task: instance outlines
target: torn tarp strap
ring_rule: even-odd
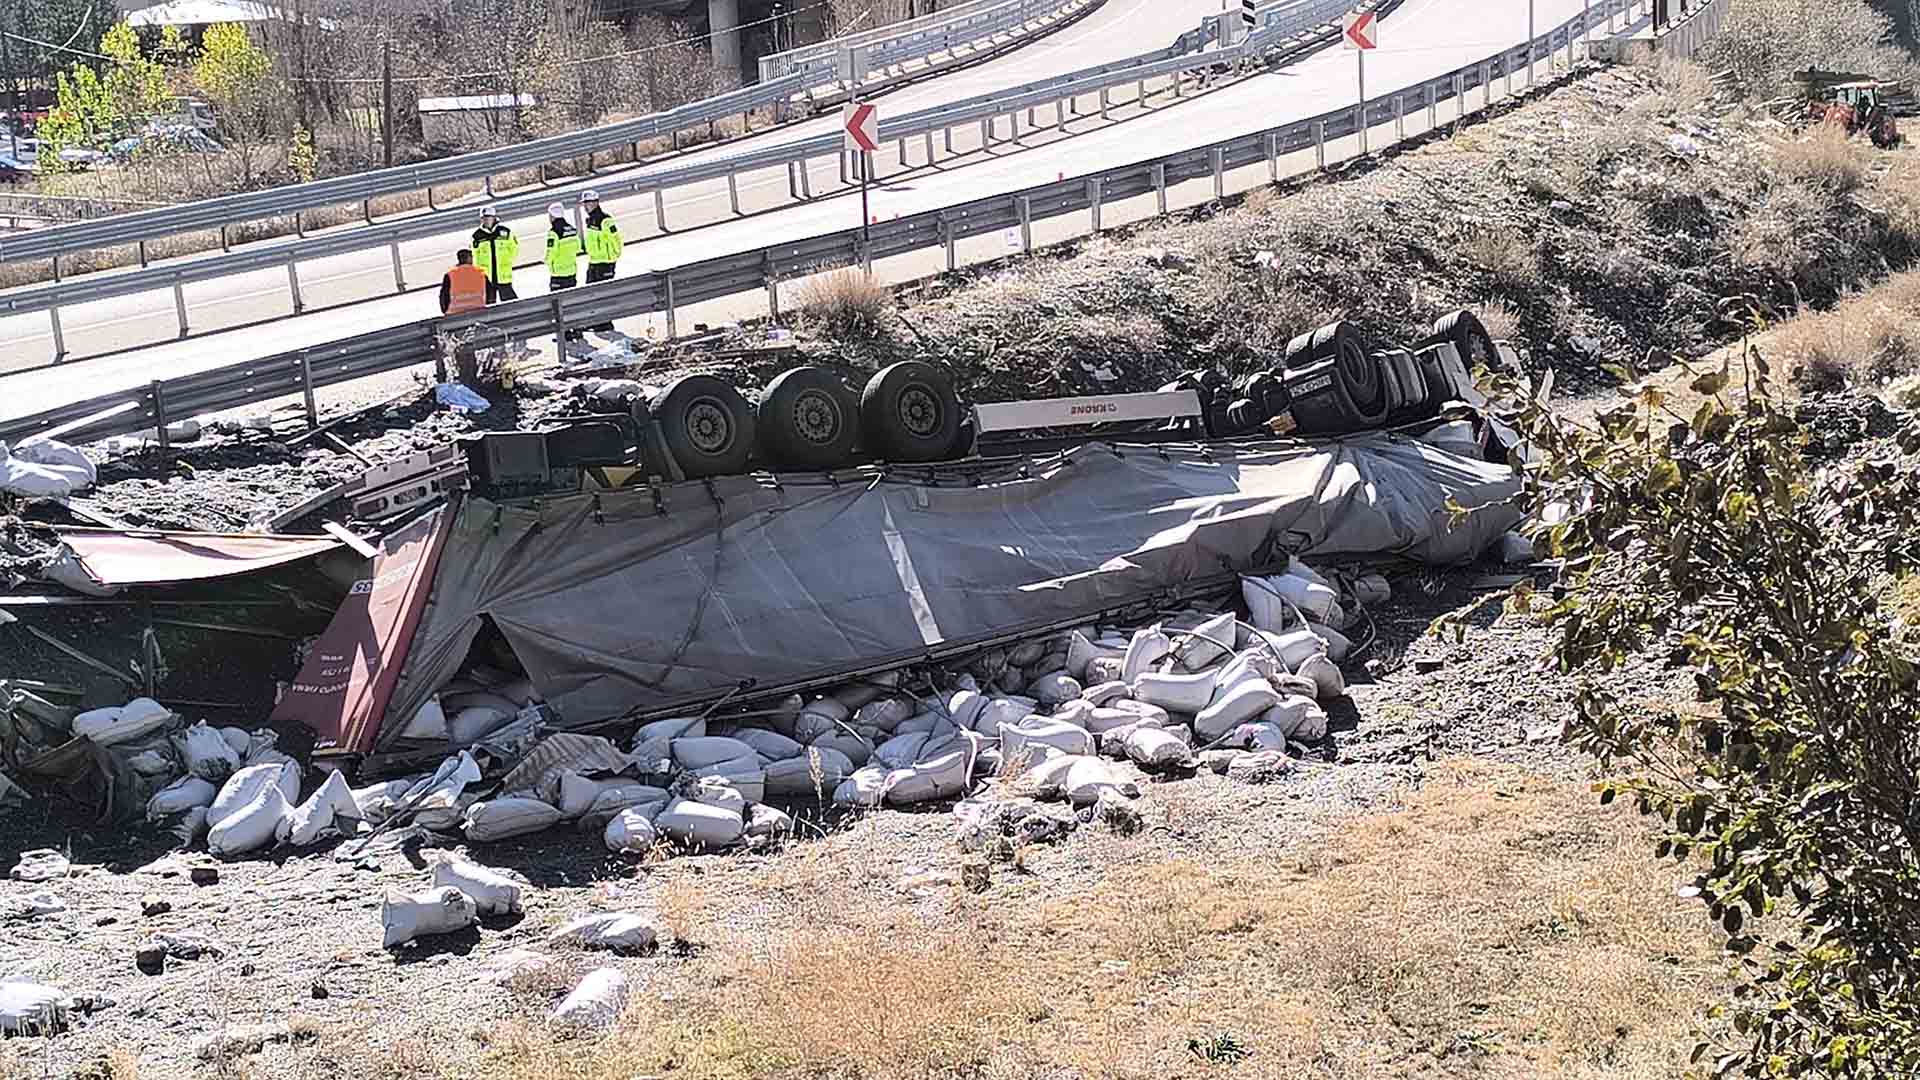
[[[332,537],[289,537],[272,535],[64,528],[58,534],[89,579],[106,588],[214,579],[260,570],[319,555],[343,545]]]
[[[1223,573],[1256,569],[1282,548],[1325,557],[1399,556],[1439,566],[1470,560],[1519,519],[1507,501],[1519,487],[1508,467],[1456,455],[1398,435],[1377,433],[1324,443],[1266,442],[1121,453],[1090,445],[1035,464],[1028,480],[1005,470],[979,486],[926,486],[897,473],[885,483],[768,485],[753,477],[715,478],[716,513],[658,515],[652,492],[635,489],[503,505],[472,497],[454,508],[431,594],[375,747],[386,751],[408,717],[460,669],[484,618],[492,619],[563,726],[576,726],[730,689],[747,677],[762,686],[794,685],[937,646],[972,642],[1116,608]],[[1448,501],[1476,509],[1453,523]]]

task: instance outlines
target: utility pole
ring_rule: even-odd
[[[16,76],[8,43],[9,39],[4,32],[0,32],[0,72],[4,72],[4,88],[8,108],[9,158],[18,163],[18,131],[19,117],[17,84],[21,81]]]
[[[382,57],[382,132],[384,156],[384,164],[390,168],[393,164],[394,147],[393,126],[392,88],[391,43],[383,40]]]
[[[296,93],[296,110],[297,122],[301,128],[311,133],[308,112],[308,95],[310,87],[307,81],[308,72],[304,33],[305,21],[301,0],[294,0],[294,17],[293,34],[298,75]]]

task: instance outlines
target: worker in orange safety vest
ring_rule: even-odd
[[[483,309],[486,305],[488,280],[482,270],[473,264],[473,252],[469,249],[460,249],[456,256],[457,264],[446,272],[440,285],[439,304],[442,314],[450,315]]]

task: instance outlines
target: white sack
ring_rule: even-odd
[[[901,723],[913,716],[916,710],[912,701],[902,697],[890,696],[869,703],[860,707],[853,717],[856,726],[877,728],[882,731],[892,732]]]
[[[89,463],[84,470],[68,465],[39,463],[26,456],[31,447],[24,447],[10,452],[7,444],[0,440],[0,492],[24,498],[63,499],[79,490],[83,490],[93,482],[93,468]]]
[[[456,828],[460,823],[466,804],[463,798],[466,787],[480,780],[481,770],[469,751],[462,750],[455,756],[445,759],[433,774],[417,782],[407,793],[403,804],[416,805],[412,822],[430,830],[445,831]]]
[[[328,772],[326,779],[306,800],[283,816],[276,828],[276,840],[295,847],[304,847],[315,843],[325,831],[336,827],[336,819],[352,819],[359,815],[358,805],[343,775],[338,772]]]
[[[252,735],[244,729],[232,726],[217,729],[222,738],[234,752],[236,761],[242,761],[252,748]]]
[[[733,737],[748,746],[766,763],[802,756],[806,749],[803,744],[778,732],[760,728],[749,728],[736,731]]]
[[[765,797],[765,770],[757,756],[750,754],[743,757],[722,762],[689,771],[689,775],[699,779],[701,785],[695,790],[703,790],[712,785],[719,785],[734,791],[746,801],[762,801]]]
[[[361,820],[374,824],[382,823],[403,805],[406,794],[416,781],[407,779],[396,779],[353,790],[352,794]]]
[[[1368,573],[1355,578],[1350,584],[1350,592],[1359,605],[1364,608],[1375,608],[1383,606],[1391,600],[1391,587],[1384,575],[1377,573]]]
[[[149,698],[137,698],[123,706],[91,710],[74,717],[72,734],[88,736],[96,745],[109,746],[135,741],[163,727],[173,719],[173,713]]]
[[[1003,726],[1000,731],[1000,748],[1002,761],[1036,760],[1053,752],[1069,754],[1087,754],[1093,751],[1093,740],[1087,729],[1071,723],[1047,717],[1031,716],[1016,723]]]
[[[1144,768],[1173,768],[1190,766],[1193,762],[1191,750],[1182,740],[1164,730],[1146,726],[1137,726],[1127,739],[1125,746],[1128,756]]]
[[[649,820],[673,797],[667,789],[633,782],[623,782],[613,786],[600,788],[588,810],[581,816],[592,817],[635,809]]]
[[[744,816],[749,799],[738,787],[725,778],[717,776],[701,777],[688,791],[686,798],[717,808]]]
[[[0,981],[0,1035],[54,1034],[65,1026],[67,1013],[75,1006],[73,1000],[56,988],[24,981]]]
[[[960,727],[972,728],[983,710],[988,703],[988,699],[976,691],[968,690],[958,690],[953,693],[947,703],[947,717],[954,724]]]
[[[779,809],[763,804],[754,804],[749,811],[745,834],[748,838],[771,838],[790,834],[795,826],[792,817]]]
[[[404,740],[439,741],[448,738],[447,717],[439,698],[435,696],[418,708],[395,738]]]
[[[1322,700],[1336,698],[1346,693],[1346,685],[1343,672],[1331,659],[1322,656],[1311,658],[1302,665],[1297,674],[1310,679],[1314,682],[1317,691],[1316,696]]]
[[[1132,689],[1126,682],[1115,680],[1088,686],[1082,690],[1082,698],[1096,707],[1106,705],[1115,700],[1132,698]]]
[[[621,811],[609,821],[603,834],[603,842],[609,851],[619,854],[644,854],[651,850],[657,841],[658,835],[651,816],[638,809],[631,808]]]
[[[811,747],[798,758],[775,762],[766,767],[764,785],[765,795],[779,797],[793,797],[814,794],[831,795],[840,784],[854,772],[855,766],[845,755],[836,750]],[[816,783],[816,762],[819,776]]]
[[[171,736],[170,740],[181,761],[185,764],[189,775],[214,783],[221,783],[240,767],[241,756],[220,733],[203,722],[199,722]]]
[[[930,733],[915,732],[897,735],[876,747],[873,756],[875,762],[890,769],[902,769],[914,764],[930,737]]]
[[[1280,695],[1264,680],[1240,682],[1219,701],[1207,706],[1196,715],[1193,726],[1195,732],[1203,741],[1210,742],[1226,734],[1241,724],[1253,719],[1281,701]]]
[[[1232,612],[1224,612],[1202,622],[1187,636],[1181,639],[1180,649],[1182,666],[1189,672],[1205,671],[1230,653],[1232,644],[1236,641],[1236,621]]]
[[[614,912],[584,915],[574,919],[553,932],[546,941],[549,946],[611,951],[624,955],[637,955],[653,950],[657,941],[656,931],[638,915]]]
[[[1284,632],[1262,632],[1263,639],[1277,653],[1284,668],[1290,672],[1297,671],[1304,662],[1313,656],[1326,654],[1330,643],[1311,626]]]
[[[1147,714],[1137,710],[1110,707],[1096,708],[1088,719],[1086,726],[1089,733],[1097,737],[1119,728],[1130,727],[1144,723],[1148,726],[1163,727],[1169,720],[1168,713],[1156,706],[1149,706],[1154,714]]]
[[[634,737],[634,747],[660,739],[674,739],[684,737],[699,737],[707,735],[707,727],[705,719],[698,716],[662,719],[640,726]]]
[[[522,705],[504,695],[488,691],[475,691],[459,693],[444,693],[441,699],[442,708],[446,714],[455,716],[469,709],[478,708],[489,709],[510,716],[517,714]]]
[[[672,760],[680,769],[695,770],[744,758],[758,762],[758,756],[753,746],[738,739],[716,736],[674,738],[671,743]]]
[[[625,1007],[628,993],[628,981],[620,971],[609,968],[600,968],[588,973],[574,989],[552,1011],[548,1020],[554,1027],[565,1032],[581,1034],[603,1031],[613,1025]]]
[[[867,766],[855,770],[833,792],[833,802],[838,806],[871,807],[878,806],[884,798],[889,770],[879,766]]]
[[[382,905],[383,947],[390,949],[420,937],[457,932],[477,923],[477,912],[475,902],[456,887],[435,887],[413,895],[387,893]]]
[[[565,819],[559,808],[540,800],[526,797],[508,797],[474,803],[466,811],[462,821],[462,831],[469,840],[476,842],[489,842],[542,831]]]
[[[1090,664],[1097,659],[1119,660],[1123,663],[1128,646],[1124,644],[1117,647],[1091,641],[1081,633],[1075,632],[1069,638],[1066,671],[1077,680],[1085,681]]]
[[[1003,726],[1020,720],[1032,714],[1039,705],[1035,699],[1022,696],[1003,696],[990,699],[979,712],[972,726],[973,730],[986,736],[997,736]]]
[[[1275,711],[1285,708],[1284,703],[1268,710],[1261,721],[1240,725],[1227,735],[1220,745],[1238,750],[1285,750],[1287,738],[1286,733],[1280,726],[1264,719],[1273,715]]]
[[[178,771],[173,757],[156,749],[147,749],[130,755],[125,758],[126,766],[140,776],[156,777],[161,776],[174,776]]]
[[[849,760],[856,768],[866,765],[871,758],[874,748],[873,744],[864,738],[850,733],[839,732],[820,737],[812,741],[810,745],[818,749],[835,751]]]
[[[1079,682],[1062,670],[1039,677],[1026,690],[1043,706],[1054,706],[1080,697],[1083,688]]]
[[[1108,763],[1092,756],[1073,757],[1064,779],[1064,793],[1074,806],[1086,806],[1094,804],[1103,792],[1110,791],[1130,799],[1139,797],[1139,788],[1131,782],[1123,781]]]
[[[1137,677],[1133,682],[1134,700],[1158,706],[1169,711],[1192,714],[1206,708],[1214,692],[1214,676],[1208,672],[1185,674],[1160,674],[1149,672]]]
[[[1262,714],[1261,722],[1275,727],[1286,737],[1305,742],[1317,741],[1327,736],[1328,716],[1315,700],[1304,696],[1288,694],[1281,701]],[[1264,747],[1256,746],[1249,749],[1281,749],[1284,747]]]
[[[745,830],[743,814],[686,798],[672,800],[654,820],[654,828],[667,838],[689,846],[712,848],[724,847],[737,841]]]
[[[956,796],[966,792],[974,761],[974,751],[971,741],[959,739],[937,753],[925,757],[911,766],[891,772],[886,782],[886,801],[893,805],[904,805]]]
[[[253,798],[243,806],[217,817],[213,811],[209,811],[208,849],[216,855],[232,857],[265,847],[274,840],[281,823],[290,810],[282,788],[276,783],[268,782],[256,786]],[[220,806],[217,796],[215,806]]]
[[[1085,728],[1088,720],[1097,707],[1083,697],[1062,703],[1054,708],[1050,715],[1051,719],[1068,723]]]
[[[1337,664],[1345,661],[1352,649],[1352,641],[1340,631],[1326,625],[1310,622],[1308,628],[1324,642],[1326,655]]]
[[[1124,656],[1121,676],[1122,680],[1131,683],[1148,671],[1171,652],[1172,640],[1157,625],[1136,631]]]
[[[1254,626],[1260,630],[1281,631],[1294,623],[1293,613],[1296,608],[1308,621],[1338,625],[1344,621],[1337,591],[1327,584],[1289,573],[1268,577],[1247,577],[1242,579],[1243,594],[1246,598]]]
[[[218,790],[212,783],[200,778],[189,776],[180,779],[162,789],[149,799],[146,812],[148,821],[156,821],[197,808],[204,808],[212,805]]]
[[[479,742],[512,722],[516,713],[485,705],[479,705],[460,710],[448,720],[446,737],[453,747],[467,747]]]
[[[1024,772],[1020,777],[1019,786],[1028,790],[1038,799],[1055,799],[1064,796],[1067,777],[1075,763],[1082,758],[1068,755],[1055,755],[1039,762]]]
[[[472,901],[478,914],[514,914],[523,911],[523,884],[499,872],[462,859],[454,858],[439,863],[435,866],[432,882],[435,887],[454,887]]]

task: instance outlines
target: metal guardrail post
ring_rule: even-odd
[[[839,180],[842,185],[850,184],[848,154],[843,150],[836,154],[837,163],[839,172]]]
[[[944,252],[947,272],[953,272],[957,265],[957,239],[952,222],[944,213],[937,218],[938,233]]]
[[[228,227],[226,224],[222,224],[219,229],[220,244],[222,252],[231,252],[231,247],[229,240]],[[58,269],[58,261],[56,256],[55,263],[55,281],[59,280]]]
[[[139,265],[145,269],[148,265],[147,245],[145,240],[141,240],[137,244],[138,257]]]
[[[1019,216],[1022,248],[1023,254],[1032,254],[1032,230],[1031,199],[1027,196],[1016,196],[1015,201],[1015,206]]]
[[[1397,92],[1392,98],[1395,115],[1396,133],[1396,142],[1405,140],[1403,95]]]
[[[1168,214],[1167,198],[1166,169],[1164,163],[1156,163],[1151,167],[1150,176],[1156,194],[1157,214],[1164,217]]]
[[[1147,98],[1146,81],[1144,78],[1137,81],[1136,86],[1136,103],[1144,108]]]
[[[557,356],[564,358],[565,354],[565,318],[559,293],[552,293],[549,297],[555,347]]]
[[[660,232],[664,233],[668,231],[665,215],[663,190],[656,188],[653,193],[653,200],[657,227]]]
[[[300,355],[299,362],[304,400],[305,410],[310,430],[319,428],[319,421],[309,353],[303,350]]]
[[[664,303],[667,337],[670,341],[677,336],[675,287],[672,273],[669,271],[663,275],[664,283]]]
[[[303,239],[307,236],[304,229],[303,212],[297,209],[293,214],[293,219],[297,238],[298,237]]]
[[[48,307],[51,327],[51,332],[55,347],[54,362],[58,363],[64,360],[67,352],[65,344],[60,312],[58,306]]]
[[[934,149],[932,132],[930,130],[924,133],[924,141],[925,165],[930,166],[934,163]]]
[[[1427,114],[1427,130],[1432,132],[1437,126],[1437,105],[1438,93],[1434,84],[1430,82],[1424,86],[1424,91]]]
[[[808,160],[802,159],[798,164],[801,196],[806,199],[811,199],[810,168]]]
[[[1462,72],[1456,72],[1453,77],[1455,82],[1456,98],[1456,116],[1454,124],[1456,133],[1464,122],[1466,114],[1466,75]]]
[[[1099,92],[1100,110],[1100,116],[1102,120],[1110,119],[1109,114],[1110,101],[1108,88],[1102,87]]]
[[[767,251],[763,257],[762,273],[767,297],[770,321],[778,322],[780,310],[778,280],[771,251]]]
[[[304,305],[301,293],[297,270],[297,262],[289,261],[286,265],[293,312],[296,316],[304,311]]]
[[[1027,110],[1027,121],[1030,129],[1038,129],[1038,124],[1036,118],[1036,108],[1030,105]]]
[[[182,284],[177,280],[173,283],[172,292],[175,305],[179,339],[184,339],[189,335],[189,330],[186,306]]]
[[[1325,143],[1325,123],[1323,119],[1314,121],[1314,133],[1317,169],[1324,170],[1326,164]]]
[[[170,438],[168,430],[169,421],[165,401],[165,384],[160,380],[150,381],[150,393],[153,399],[157,438],[162,451],[170,449]]]
[[[1101,181],[1098,177],[1087,179],[1087,191],[1090,207],[1090,217],[1091,231],[1096,234],[1102,231],[1102,206],[1103,186]]]
[[[980,120],[980,127],[982,146],[984,150],[992,145],[991,117]]]
[[[362,211],[364,223],[370,225],[374,224],[371,209],[371,197],[362,199]]]
[[[1269,174],[1270,182],[1278,182],[1278,158],[1279,154],[1278,145],[1279,137],[1277,133],[1269,132],[1265,138],[1266,159],[1269,165]]]
[[[389,245],[396,293],[404,293],[406,289],[399,243],[396,241]]]
[[[1489,107],[1491,103],[1491,82],[1492,66],[1491,62],[1482,62],[1481,83],[1483,90],[1483,109]]]
[[[907,147],[907,141],[904,136],[897,141],[898,164],[904,167],[908,164]]]
[[[1214,184],[1214,198],[1217,201],[1224,198],[1224,150],[1217,146],[1210,150],[1210,160]]]
[[[727,175],[727,181],[732,214],[740,215],[740,209],[737,182],[737,174],[730,170]]]
[[[60,256],[56,254],[51,257],[51,267],[53,280],[57,283],[62,280],[62,276],[60,268]],[[222,232],[224,242],[225,230],[223,225]]]

